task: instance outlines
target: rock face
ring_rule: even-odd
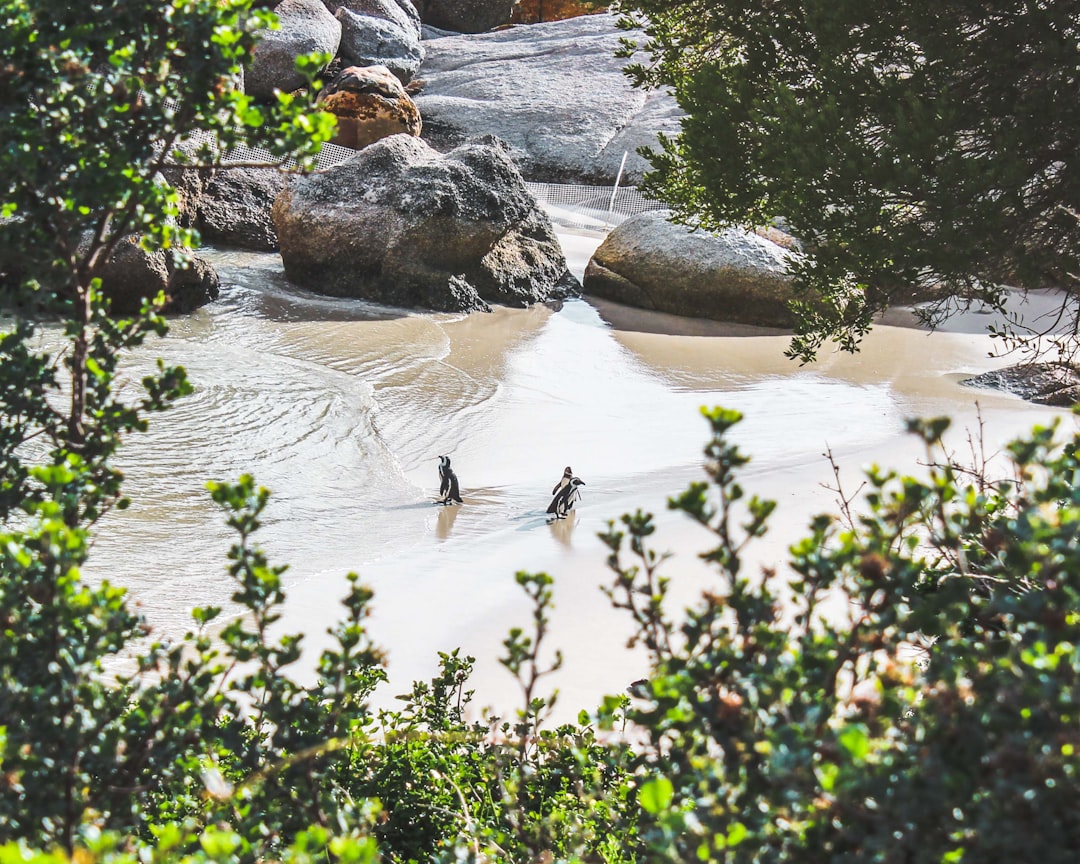
[[[470,142],[442,156],[419,139],[402,134],[378,141],[330,170],[301,179],[285,189],[274,202],[273,215],[287,277],[295,283],[327,295],[366,299],[394,306],[447,311],[488,310],[490,304],[521,306],[576,294],[577,282],[570,274],[549,220],[530,196],[505,147],[492,138]]]
[[[337,8],[335,16],[341,27],[340,56],[344,65],[363,66],[381,65],[387,67],[403,83],[407,83],[414,78],[425,56],[425,50],[420,41],[420,22],[417,13],[406,0],[401,1],[412,9],[412,17],[400,6],[392,0],[366,0],[362,7],[354,2]],[[366,11],[354,11],[353,4]]]
[[[328,10],[321,0],[284,0],[274,9],[280,20],[280,29],[262,31],[260,40],[256,46],[251,65],[245,72],[246,93],[258,99],[271,98],[276,88],[288,93],[304,85],[305,79],[295,71],[295,61],[300,55],[315,51],[325,52],[334,55],[338,52],[342,34],[341,25]]]
[[[171,254],[163,250],[147,253],[140,248],[136,236],[122,240],[102,271],[102,291],[112,302],[112,311],[119,314],[134,314],[140,309],[144,300],[154,298],[159,291],[164,291],[166,299],[164,311],[175,313],[189,312],[214,300],[219,296],[220,280],[212,266],[197,256],[192,256],[188,267],[180,268],[175,265]]]
[[[277,239],[271,216],[273,202],[279,192],[293,180],[292,176],[272,168],[232,168],[216,172],[205,188],[198,202],[197,224],[204,240],[213,243],[259,251],[272,251],[277,249]]]
[[[511,22],[516,5],[514,0],[419,0],[418,5],[423,23],[436,28],[457,33],[479,33],[488,31]]]
[[[624,155],[628,154],[622,182],[635,183],[648,165],[635,151],[640,146],[657,146],[657,132],[677,133],[682,113],[670,94],[635,90],[622,72],[624,61],[614,57],[620,38],[628,34],[615,28],[615,16],[605,13],[549,23],[515,27],[481,35],[453,35],[425,40],[427,55],[420,72],[425,88],[415,100],[424,120],[423,137],[439,150],[449,150],[471,135],[493,134],[508,142],[526,179],[538,182],[612,184]]]
[[[422,124],[419,112],[397,78],[385,66],[347,67],[320,93],[319,106],[337,117],[338,130],[331,143],[355,149],[360,149],[383,138],[396,134],[420,135]]]
[[[1063,363],[1028,363],[984,373],[961,382],[965,385],[982,388],[1001,390],[1019,396],[1029,402],[1057,407],[1071,407],[1080,401],[1080,373],[1075,366]]]
[[[596,250],[584,273],[583,292],[638,308],[749,325],[788,328],[795,323],[787,305],[791,298],[790,281],[784,270],[791,252],[758,236],[732,229],[718,236],[667,222],[667,211],[653,211],[635,216],[618,226]]]

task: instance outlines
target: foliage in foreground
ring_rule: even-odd
[[[975,296],[997,306],[1004,300],[1003,285],[1031,288],[1072,284],[1080,255],[1078,159],[1080,152],[1080,115],[1075,95],[1080,66],[1077,0],[926,3],[898,0],[858,3],[829,0],[621,0],[627,22],[644,25],[647,60],[630,68],[637,85],[670,87],[687,115],[680,132],[655,153],[646,187],[673,207],[677,218],[706,225],[766,226],[781,217],[807,252],[792,265],[797,287],[804,289],[791,354],[808,361],[828,339],[852,351],[880,310],[930,286],[946,298],[930,314],[936,321]],[[1017,322],[1010,338],[1024,341],[1047,322]],[[1078,306],[1066,296],[1061,315],[1075,323]],[[1064,337],[1065,348],[1076,351],[1076,339]]]
[[[138,632],[120,591],[79,582],[80,535],[56,520],[33,534],[6,533],[0,594],[2,706],[0,824],[8,858],[51,847],[107,861],[154,849],[155,860],[341,859],[534,861],[539,860],[934,862],[1018,860],[1070,862],[1079,840],[1080,617],[1080,437],[1061,443],[1052,428],[1038,428],[1008,448],[1009,473],[966,472],[943,454],[944,420],[912,423],[928,452],[922,479],[873,469],[860,507],[842,498],[844,519],[819,517],[791,551],[792,580],[773,572],[744,574],[740,563],[747,544],[763,534],[773,503],[745,496],[737,477],[747,458],[728,440],[737,412],[708,412],[714,435],[705,452],[710,483],[696,483],[670,504],[713,530],[718,545],[706,553],[718,580],[697,605],[674,617],[665,606],[664,556],[651,549],[652,518],[628,514],[601,536],[611,549],[611,601],[630,615],[650,659],[650,675],[627,697],[610,697],[595,719],[543,730],[548,701],[536,695],[551,595],[549,576],[518,574],[535,610],[533,628],[512,630],[503,662],[521,681],[526,704],[515,724],[470,721],[469,658],[448,652],[437,679],[415,685],[398,712],[371,712],[366,700],[385,675],[362,627],[371,596],[354,579],[334,648],[320,657],[318,685],[300,688],[285,671],[297,658],[300,637],[267,638],[281,600],[281,567],[270,567],[250,540],[267,495],[248,480],[213,487],[240,538],[230,555],[238,602],[249,611],[210,639],[205,629],[219,610],[195,610],[200,627],[182,646],[156,646],[138,661],[141,675],[112,682],[101,665]]]
[[[606,535],[619,577],[611,596],[637,620],[639,638],[652,656],[652,673],[628,720],[649,737],[638,764],[657,778],[638,794],[652,817],[641,829],[650,856],[668,860],[894,862],[1072,861],[1079,847],[1080,729],[1080,436],[1059,443],[1052,428],[1039,428],[1007,448],[1008,471],[993,481],[984,465],[964,471],[946,456],[942,440],[948,421],[912,422],[911,429],[927,446],[924,479],[876,469],[868,473],[862,507],[842,498],[847,521],[817,517],[810,534],[791,548],[792,580],[775,572],[743,574],[739,557],[746,543],[762,533],[773,503],[745,497],[736,477],[746,458],[727,438],[737,412],[710,412],[714,435],[706,451],[713,488],[697,483],[671,504],[714,530],[719,545],[704,555],[719,576],[715,589],[683,616],[670,619],[663,604],[667,583],[655,570],[659,557],[648,548],[651,520],[640,513]],[[632,568],[619,561],[627,538],[638,560]]]

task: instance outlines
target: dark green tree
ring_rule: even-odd
[[[677,219],[711,228],[731,224],[754,228],[782,219],[807,253],[793,265],[800,321],[789,353],[807,362],[828,339],[852,351],[883,307],[915,297],[938,298],[925,312],[932,323],[974,298],[1001,306],[1004,285],[1025,289],[1058,285],[1075,288],[1080,242],[1075,212],[1080,205],[1080,40],[1076,37],[1080,6],[1076,0],[963,2],[837,2],[833,0],[622,0],[626,23],[645,27],[641,47],[651,58],[628,69],[637,85],[670,87],[687,115],[679,135],[664,141],[645,184],[650,193],[670,203]],[[1068,346],[1076,349],[1076,305],[1070,297],[1063,305]],[[1018,323],[1003,334],[1022,340],[1033,333]]]

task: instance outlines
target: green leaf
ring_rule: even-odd
[[[640,789],[638,795],[639,804],[647,812],[654,815],[661,813],[669,807],[673,799],[673,787],[670,779],[660,776],[647,781]]]
[[[871,746],[870,738],[866,727],[861,724],[847,725],[838,738],[840,744],[849,755],[857,762],[865,761],[870,752]]]

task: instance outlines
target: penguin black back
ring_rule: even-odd
[[[556,492],[546,512],[553,515],[557,518],[565,518],[573,507],[576,501],[580,499],[580,487],[587,484],[576,476],[571,476],[566,484]]]
[[[458,479],[450,464],[449,456],[439,456],[439,469],[440,485],[439,494],[442,500],[438,503],[446,504],[455,503],[461,504],[463,500],[460,495]]]

